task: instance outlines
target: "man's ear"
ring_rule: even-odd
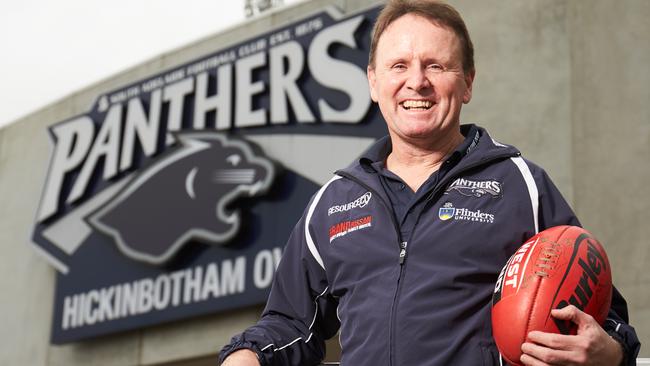
[[[376,83],[376,76],[374,68],[373,68],[369,65],[367,68],[367,75],[371,99],[375,102],[379,101],[378,100],[377,96]]]
[[[469,103],[472,97],[472,87],[475,76],[475,70],[471,70],[470,72],[465,73],[464,80],[465,78],[466,88],[463,97],[463,103],[465,104]]]

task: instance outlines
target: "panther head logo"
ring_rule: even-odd
[[[270,160],[255,154],[249,143],[242,140],[228,138],[224,135],[215,133],[187,133],[176,135],[181,145],[139,173],[110,201],[87,218],[91,226],[114,238],[120,250],[130,258],[153,264],[164,264],[191,239],[217,245],[226,243],[236,235],[241,224],[240,212],[227,206],[238,198],[255,196],[266,193],[274,177],[274,166]]]

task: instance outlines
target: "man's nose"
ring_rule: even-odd
[[[407,87],[416,91],[419,91],[423,89],[431,88],[432,84],[428,78],[425,70],[419,67],[414,67],[409,69],[408,77],[407,82]]]

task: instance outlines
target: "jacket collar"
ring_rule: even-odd
[[[466,138],[448,158],[457,160],[454,167],[450,172],[451,175],[462,170],[467,167],[480,165],[492,160],[520,155],[519,150],[512,146],[499,143],[492,139],[485,129],[474,124],[466,124],[460,126],[461,132]],[[337,172],[343,175],[352,176],[362,181],[372,187],[380,188],[378,181],[374,175],[376,171],[371,163],[384,160],[392,150],[391,140],[389,136],[384,136],[378,140],[348,167]]]

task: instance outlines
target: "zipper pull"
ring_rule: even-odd
[[[401,242],[400,244],[399,263],[401,265],[403,265],[405,261],[407,256],[407,252],[406,248],[407,246],[407,242]]]

